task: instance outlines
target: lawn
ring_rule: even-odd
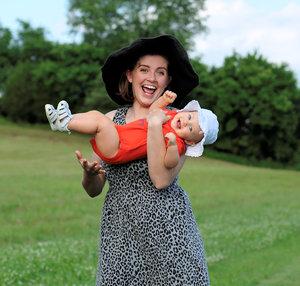
[[[79,148],[86,155],[91,153],[87,137],[77,135],[55,134],[42,126],[16,125],[0,119],[0,225],[0,285],[94,285],[98,247],[99,223],[105,193],[94,199],[89,198],[81,188],[81,170],[75,158],[74,151]],[[255,286],[299,286],[300,276],[299,268],[300,262],[300,177],[298,171],[250,167],[204,157],[199,159],[188,159],[180,176],[181,184],[188,192],[199,227],[204,238],[212,286]]]

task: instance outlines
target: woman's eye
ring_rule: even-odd
[[[164,76],[165,75],[164,71],[159,71],[158,73],[159,75]]]
[[[143,72],[147,72],[147,69],[143,68],[141,68],[140,71]]]

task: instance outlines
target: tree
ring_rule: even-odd
[[[79,32],[83,32],[84,41],[98,47],[103,47],[107,52],[111,52],[132,41],[140,37],[155,36],[164,33],[175,35],[187,48],[192,47],[192,36],[205,30],[204,21],[199,12],[204,9],[204,4],[205,0],[159,0],[141,0],[135,1],[129,0],[125,1],[117,0],[88,0],[84,1],[78,0],[70,0],[68,21],[71,26],[74,33]]]
[[[47,41],[42,28],[32,28],[28,23],[20,21],[20,28],[17,34],[17,38],[13,39],[11,33],[7,30],[0,30],[0,62],[3,67],[0,72],[1,85],[0,90],[3,95],[0,99],[0,112],[14,120],[22,120],[34,123],[47,121],[43,111],[45,104],[51,102],[54,104],[62,99],[68,100],[74,111],[81,111],[85,102],[88,102],[90,108],[95,107],[96,100],[86,100],[89,95],[93,95],[100,85],[100,67],[103,63],[104,55],[103,49],[86,44],[60,44]],[[17,53],[11,54],[15,49]],[[14,55],[10,59],[9,55]]]
[[[14,43],[12,32],[7,28],[1,27],[0,25],[0,93],[2,93],[4,88],[4,83],[8,75],[9,69],[15,66],[19,58],[19,53],[18,49]]]
[[[209,101],[217,115],[220,123],[220,131],[219,138],[215,146],[219,150],[257,159],[269,159],[284,162],[288,162],[293,160],[297,147],[296,132],[299,117],[295,102],[299,99],[299,92],[297,88],[295,76],[285,64],[278,65],[269,62],[256,52],[243,57],[235,53],[231,56],[226,58],[223,67],[212,69],[211,74],[213,79],[212,92],[209,93]]]
[[[1,101],[2,108],[5,112],[7,116],[14,120],[22,120],[32,122],[45,122],[46,118],[43,111],[45,104],[50,102],[54,104],[63,99],[67,100],[71,105],[74,112],[81,111],[87,97],[95,91],[99,85],[100,80],[100,66],[101,50],[91,46],[83,44],[79,45],[67,44],[65,45],[57,44],[50,49],[46,58],[41,61],[34,61],[28,60],[19,62],[14,69],[12,69],[5,83],[5,90],[4,95]],[[89,107],[96,107],[89,101]],[[33,54],[30,58],[38,59]]]
[[[32,72],[34,64],[29,62],[25,63],[20,62],[14,69],[12,69],[5,83],[5,93],[1,101],[1,107],[9,118],[16,121],[21,120],[33,123],[37,121],[36,115],[36,111],[37,97],[38,93],[34,84],[32,80]]]
[[[16,41],[16,45],[20,48],[20,60],[22,61],[39,62],[44,60],[48,58],[49,52],[52,48],[54,44],[46,39],[45,32],[44,28],[40,27],[35,28],[30,25],[30,23],[20,20],[18,20],[20,26],[17,37]]]

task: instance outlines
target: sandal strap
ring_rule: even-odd
[[[61,131],[66,131],[70,132],[70,131],[67,127],[68,124],[72,117],[71,110],[70,112],[69,106],[67,102],[63,100],[64,101],[60,101],[57,107],[58,129]]]
[[[56,110],[52,105],[48,104],[45,105],[45,110],[46,116],[49,122],[50,126],[53,131],[56,131],[57,129],[57,123],[58,115]]]

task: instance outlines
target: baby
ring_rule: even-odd
[[[60,101],[57,107],[57,111],[50,103],[45,105],[46,114],[52,130],[66,131],[67,132],[74,131],[85,134],[91,134],[95,137],[90,141],[94,151],[103,161],[112,164],[117,164],[126,163],[138,159],[143,158],[147,156],[147,134],[148,124],[146,119],[140,119],[124,125],[117,125],[113,121],[103,114],[97,111],[91,111],[84,113],[71,114],[67,101]],[[201,108],[197,101],[193,100],[186,105],[182,110],[169,110],[165,108],[175,100],[177,95],[170,91],[166,91],[163,95],[156,100],[150,107],[149,111],[159,108],[161,108],[169,119],[163,124],[162,129],[166,144],[166,152],[164,158],[164,164],[166,168],[173,168],[178,164],[180,156],[184,154],[193,157],[201,156],[203,152],[203,145],[215,143],[217,137],[219,124],[216,115],[209,110]]]

